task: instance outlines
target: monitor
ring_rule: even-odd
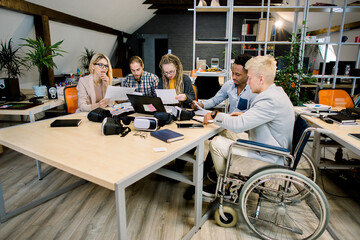
[[[338,70],[337,75],[344,75],[346,66],[349,65],[350,65],[350,69],[351,69],[355,68],[356,62],[354,61],[339,61],[338,66]],[[332,61],[326,63],[325,71],[325,75],[332,75],[332,70],[335,65],[336,62]],[[319,68],[319,72],[320,76],[322,74],[323,62],[321,62]]]

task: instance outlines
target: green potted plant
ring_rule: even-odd
[[[18,76],[19,78],[22,74],[22,67],[26,65],[25,64],[19,54],[20,47],[14,47],[12,40],[13,39],[9,39],[9,40],[10,41],[6,42],[1,41],[0,48],[0,71],[4,71],[6,72],[7,78],[3,79],[3,84],[6,82],[12,82],[11,86],[17,86],[14,90],[19,88],[19,81]],[[14,94],[19,94],[19,96],[12,96],[18,98],[19,97],[20,99],[20,90],[19,92]]]
[[[85,52],[82,52],[81,56],[80,54],[80,69],[83,70],[84,75],[90,74],[89,73],[89,68],[90,62],[92,58],[95,54],[95,51],[91,49],[90,50],[85,47]]]
[[[20,47],[18,48],[17,48],[13,46],[12,39],[8,39],[10,41],[6,42],[1,41],[0,48],[0,71],[5,70],[7,77],[11,79],[15,79],[22,75],[22,72],[21,67],[26,65],[25,64],[19,54]]]
[[[63,56],[62,53],[66,53],[66,51],[61,50],[60,45],[62,44],[63,40],[49,46],[45,46],[44,41],[40,37],[35,40],[30,38],[24,39],[27,42],[21,45],[29,47],[29,51],[26,54],[24,60],[30,62],[29,68],[33,66],[37,67],[39,75],[39,79],[38,86],[33,86],[34,91],[36,96],[46,96],[46,86],[42,85],[41,73],[44,68],[52,69],[57,67],[53,59],[57,56]]]
[[[279,63],[279,60],[284,67],[277,71],[275,78],[275,84],[282,87],[289,97],[292,102],[294,106],[298,106],[310,100],[308,94],[305,92],[300,92],[301,84],[308,83],[316,81],[316,80],[311,73],[307,73],[307,69],[305,69],[302,63],[302,59],[299,57],[302,55],[301,44],[301,28],[298,33],[292,33],[292,40],[291,49],[285,56],[281,56],[276,58]]]

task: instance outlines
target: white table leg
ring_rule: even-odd
[[[121,240],[126,240],[127,238],[127,231],[126,212],[126,208],[125,191],[125,187],[119,184],[116,184],[115,187],[116,208],[117,221],[118,225],[118,239]]]

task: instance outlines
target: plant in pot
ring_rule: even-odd
[[[9,39],[9,40],[10,41],[6,42],[1,41],[0,48],[0,71],[5,70],[7,77],[7,79],[3,79],[2,82],[3,87],[6,81],[7,82],[11,82],[13,83],[9,85],[15,89],[10,89],[11,95],[15,95],[13,96],[6,96],[7,99],[7,97],[11,97],[18,98],[13,100],[20,100],[19,79],[18,79],[22,74],[22,70],[21,68],[26,65],[23,61],[19,54],[20,47],[14,47],[12,40],[13,39]]]
[[[89,68],[90,62],[92,58],[95,54],[95,51],[91,49],[90,50],[85,47],[85,52],[82,52],[81,56],[80,54],[80,69],[83,70],[84,75],[88,75],[89,73]]]
[[[57,56],[64,56],[61,54],[67,51],[61,50],[60,45],[62,44],[63,40],[49,46],[45,46],[44,41],[40,37],[35,40],[31,38],[23,39],[27,42],[21,45],[29,47],[29,51],[26,54],[25,61],[29,61],[30,65],[29,67],[36,66],[38,70],[39,75],[39,79],[38,86],[33,86],[34,91],[36,96],[46,96],[46,86],[42,85],[41,74],[44,68],[52,69],[57,67],[53,59]]]
[[[290,51],[284,56],[277,57],[276,60],[282,64],[283,68],[277,71],[275,78],[275,84],[282,87],[287,95],[288,95],[294,106],[298,106],[303,104],[310,100],[310,95],[306,92],[300,92],[301,84],[308,83],[316,81],[316,80],[311,73],[307,73],[307,69],[303,66],[302,59],[299,57],[302,55],[301,44],[301,28],[298,33],[292,33],[292,42]]]

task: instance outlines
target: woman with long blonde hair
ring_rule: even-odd
[[[189,107],[194,99],[195,101],[195,94],[193,89],[191,80],[188,76],[183,74],[183,68],[179,58],[172,54],[165,54],[161,59],[159,66],[162,72],[162,76],[159,83],[158,88],[161,89],[175,89],[177,95],[176,98],[184,107]]]
[[[112,84],[112,69],[110,61],[106,55],[100,53],[96,53],[92,58],[90,62],[89,69],[90,74],[86,76],[80,78],[77,86],[78,94],[78,108],[77,112],[82,111],[90,111],[94,109],[99,107],[103,108],[109,105],[112,105],[113,102],[106,98],[104,98],[106,91],[107,87]]]

